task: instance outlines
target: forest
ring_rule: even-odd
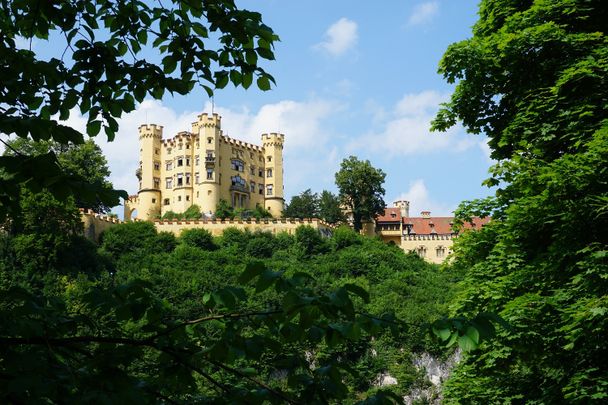
[[[276,80],[265,69],[274,58],[274,43],[280,39],[256,12],[241,9],[231,0],[149,2],[113,0],[87,1],[53,1],[21,0],[0,5],[0,138],[6,149],[0,161],[0,399],[9,403],[399,403],[413,390],[430,386],[424,374],[411,360],[422,352],[446,361],[459,347],[464,354],[441,389],[443,403],[604,403],[608,397],[608,344],[608,118],[608,2],[601,0],[482,0],[470,38],[449,46],[439,64],[439,73],[455,90],[433,119],[432,129],[443,132],[459,124],[472,135],[485,134],[493,163],[486,183],[493,195],[482,200],[464,201],[456,211],[456,226],[474,216],[491,216],[489,225],[458,237],[450,262],[440,267],[339,226],[328,239],[303,226],[294,235],[247,233],[230,228],[218,239],[201,230],[186,231],[177,238],[143,222],[118,225],[106,231],[98,245],[82,237],[79,206],[103,212],[128,196],[107,183],[105,161],[92,141],[64,123],[76,106],[86,120],[86,136],[115,137],[120,117],[148,97],[161,100],[164,94],[187,94],[197,85],[211,95],[229,85],[270,91]],[[341,203],[352,203],[355,228],[383,208],[382,187],[368,187],[364,196],[349,176],[336,179],[350,194],[340,192]],[[43,60],[31,49],[17,48],[16,39],[46,39],[59,33],[68,45],[63,55]],[[307,189],[290,209],[305,206],[318,213],[320,199]],[[398,382],[392,385],[377,384],[379,377],[389,375]],[[141,48],[154,52],[158,60],[147,60]]]

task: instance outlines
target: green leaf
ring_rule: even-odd
[[[244,284],[261,275],[266,269],[266,267],[264,263],[260,261],[254,261],[246,264],[245,270],[241,274],[238,279],[238,282]]]
[[[269,79],[266,76],[262,76],[257,79],[257,84],[258,88],[264,91],[268,91],[271,88]]]
[[[99,134],[101,127],[102,122],[98,120],[94,120],[96,121],[91,121],[87,123],[86,129],[89,136],[93,137]]]

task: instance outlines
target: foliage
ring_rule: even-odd
[[[201,211],[199,206],[195,204],[192,204],[191,206],[186,209],[183,213],[182,218],[185,219],[200,219],[201,217]]]
[[[322,219],[328,223],[333,224],[342,223],[346,221],[344,214],[340,205],[340,198],[327,190],[323,190],[319,196],[318,211],[318,217]]]
[[[481,1],[480,16],[471,39],[450,46],[441,63],[440,70],[449,82],[458,82],[451,100],[443,106],[434,123],[436,129],[446,129],[460,119],[469,132],[487,134],[493,158],[497,160],[486,183],[499,186],[494,198],[464,203],[457,212],[463,219],[474,214],[490,213],[494,220],[480,231],[465,234],[456,243],[452,270],[465,274],[461,291],[454,305],[453,312],[466,316],[485,311],[496,312],[512,326],[499,333],[499,339],[491,345],[483,345],[466,358],[446,385],[448,402],[486,403],[496,401],[538,403],[588,403],[605,401],[608,396],[608,376],[603,360],[608,354],[604,336],[607,325],[605,313],[608,293],[606,254],[608,242],[607,178],[608,144],[608,43],[605,20],[608,10],[606,1],[543,1],[515,2],[503,0]]]
[[[329,191],[323,190],[321,194],[313,193],[309,188],[298,195],[292,197],[289,204],[286,205],[282,215],[286,218],[319,218],[331,224],[334,224],[346,221],[340,205],[340,199]]]
[[[215,245],[211,233],[205,229],[186,229],[181,232],[179,240],[181,241],[179,242],[188,246],[195,247],[206,250],[211,250],[215,249]]]
[[[286,205],[283,211],[283,217],[288,218],[316,218],[318,215],[319,202],[317,193],[313,193],[309,188],[298,195],[292,197],[289,204]]]
[[[382,186],[384,182],[386,175],[381,169],[374,168],[368,160],[364,161],[359,161],[354,155],[342,161],[340,170],[336,173],[335,178],[339,191],[339,196],[342,204],[352,212],[354,230],[359,231],[362,227],[362,221],[373,219],[384,211],[386,205],[383,199],[385,191]]]
[[[233,208],[229,205],[227,201],[223,199],[220,199],[216,207],[215,215],[217,218],[224,219],[234,219],[235,215]]]
[[[105,251],[116,257],[142,249],[148,249],[153,245],[157,235],[156,229],[152,223],[145,221],[138,221],[134,222],[128,222],[119,226],[112,227],[101,234],[101,248]]]
[[[106,158],[102,153],[101,148],[92,141],[94,140],[88,140],[81,144],[63,144],[53,141],[34,141],[24,138],[16,138],[6,142],[6,148],[3,155],[10,156],[20,156],[24,155],[37,156],[52,152],[56,154],[58,162],[66,174],[74,176],[79,176],[87,182],[101,185],[106,191],[110,191],[114,188],[107,178],[111,175]],[[90,209],[98,213],[105,213],[109,211],[110,207],[106,206],[102,201],[85,201],[77,195],[74,197],[79,208]]]
[[[103,129],[109,140],[113,139],[118,129],[117,119],[125,112],[129,112],[148,95],[160,100],[166,92],[186,95],[198,83],[211,95],[214,89],[224,88],[229,82],[248,89],[254,80],[260,89],[268,91],[274,79],[257,64],[260,59],[274,60],[273,44],[278,38],[269,27],[263,24],[259,13],[239,9],[232,0],[218,0],[198,2],[174,0],[164,4],[139,1],[107,0],[92,2],[60,0],[45,2],[27,1],[3,2],[0,20],[3,35],[0,39],[0,52],[3,56],[0,71],[4,79],[0,86],[0,133],[36,141],[50,140],[65,144],[83,144],[83,134],[61,123],[69,118],[75,107],[87,118],[86,133],[93,138]],[[46,186],[59,200],[75,193],[88,201],[100,201],[109,207],[117,204],[119,195],[126,199],[126,193],[109,192],[98,183],[92,185],[82,178],[64,172],[53,151],[40,155],[4,156],[0,158],[0,167],[7,175],[0,180],[0,215],[4,216],[8,209],[15,209],[20,184],[35,192]],[[51,41],[65,45],[64,52],[49,58],[41,58],[32,50],[31,41]],[[16,39],[30,41],[30,49],[18,49]]]

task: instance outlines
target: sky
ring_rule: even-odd
[[[396,199],[410,200],[412,216],[429,209],[433,215],[450,215],[461,201],[488,196],[491,191],[481,185],[492,162],[484,135],[468,135],[459,125],[446,133],[429,133],[430,123],[440,103],[448,100],[453,89],[437,72],[439,61],[449,44],[471,37],[471,26],[476,22],[477,1],[457,0],[348,1],[242,0],[236,3],[241,7],[261,12],[264,20],[281,38],[275,49],[276,60],[262,65],[276,78],[277,86],[265,93],[252,86],[249,90],[228,88],[218,91],[214,99],[214,111],[221,115],[224,134],[260,145],[262,132],[284,132],[285,200],[309,188],[318,193],[325,189],[335,192],[334,175],[343,159],[351,155],[366,159],[386,173],[385,200],[390,207]],[[138,161],[138,144],[137,127],[145,122],[163,125],[166,138],[188,129],[198,113],[212,111],[211,101],[201,88],[186,96],[167,96],[161,101],[147,99],[133,112],[119,119],[120,129],[115,141],[110,143],[97,139],[108,159],[113,185],[134,195],[138,189],[135,171]],[[85,119],[75,113],[67,121],[77,129],[84,130]]]

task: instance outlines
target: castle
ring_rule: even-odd
[[[394,244],[407,252],[414,252],[426,260],[433,263],[442,263],[452,251],[453,240],[460,234],[453,229],[454,217],[432,217],[430,211],[422,211],[421,216],[411,217],[409,211],[409,201],[400,200],[393,203],[394,207],[386,208],[383,214],[377,217],[375,223],[375,232],[384,242]],[[479,229],[490,221],[489,217],[482,218],[473,217],[470,222],[465,222],[461,231]]]
[[[202,113],[198,116],[198,120],[192,124],[192,132],[181,132],[172,138],[163,139],[163,126],[142,124],[139,128],[139,168],[135,171],[140,184],[138,193],[129,197],[124,206],[124,220],[134,219],[147,220],[157,219],[169,211],[180,213],[185,211],[194,204],[198,205],[204,214],[213,214],[220,199],[226,200],[233,208],[252,209],[259,205],[267,210],[276,218],[280,217],[284,207],[283,156],[284,135],[276,133],[262,134],[262,147],[225,136],[221,129],[221,117],[217,114]]]

